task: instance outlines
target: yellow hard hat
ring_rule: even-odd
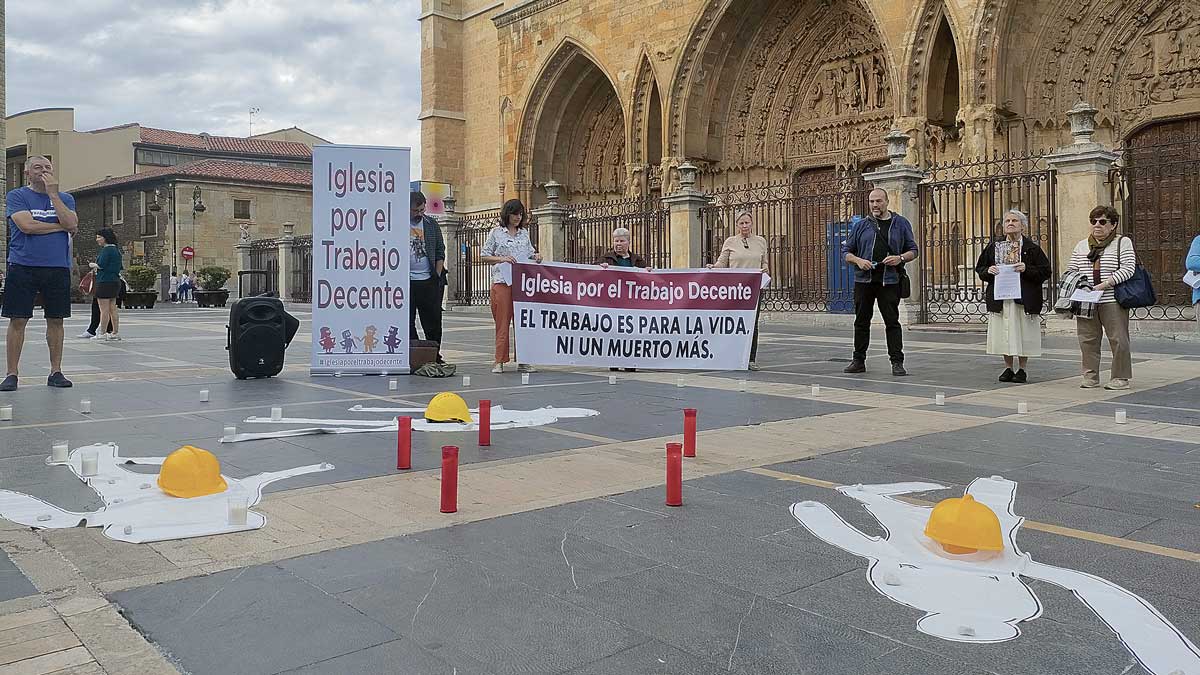
[[[987,506],[978,502],[968,493],[962,497],[943,500],[934,507],[925,528],[925,535],[937,542],[948,552],[954,554],[965,554],[980,551],[1002,551],[1004,546],[1000,522],[995,513]]]
[[[227,485],[221,474],[219,461],[211,452],[191,446],[183,446],[170,454],[164,461],[159,474],[158,485],[166,493],[174,497],[191,498],[220,493],[227,489]]]
[[[455,422],[468,423],[472,422],[467,404],[461,396],[451,392],[443,392],[436,395],[430,402],[425,411],[425,420],[432,422]]]

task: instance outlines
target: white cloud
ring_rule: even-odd
[[[409,146],[413,149],[413,176],[419,176],[420,41],[418,0],[58,0],[49,4],[32,0],[10,0],[7,4],[7,113],[54,106],[75,107],[77,129],[84,130],[132,122],[160,128],[243,136],[249,132],[249,108],[260,108],[253,125],[257,132],[295,125],[337,143]]]

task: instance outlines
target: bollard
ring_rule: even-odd
[[[479,429],[478,444],[481,448],[490,446],[491,419],[491,400],[480,400],[479,405]]]
[[[411,417],[403,416],[397,418],[398,425],[397,448],[397,470],[407,470],[412,468],[411,457],[412,421]]]
[[[684,409],[684,432],[683,457],[693,458],[696,456],[697,411],[697,409]]]
[[[440,509],[442,513],[457,513],[458,452],[459,448],[455,446],[443,446],[442,452],[441,501]]]
[[[665,505],[673,507],[682,506],[682,443],[667,443],[667,453],[666,468],[667,472],[666,497]]]

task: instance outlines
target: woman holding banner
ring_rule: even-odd
[[[760,269],[765,275],[768,271],[768,245],[766,239],[754,233],[754,220],[750,211],[739,211],[736,216],[736,234],[725,241],[721,248],[720,254],[716,262],[706,267],[710,268]],[[756,358],[759,334],[758,323],[759,312],[756,312],[755,325],[749,363],[749,370],[756,371],[760,369],[756,363]]]
[[[505,364],[510,360],[510,349],[509,330],[514,314],[511,284],[511,274],[506,277],[502,270],[502,264],[532,261],[539,263],[544,259],[534,248],[528,234],[529,215],[523,203],[516,198],[506,202],[502,207],[499,224],[490,233],[484,245],[479,261],[491,264],[491,279],[492,283],[490,297],[491,310],[495,325],[495,353],[493,373],[503,373]],[[526,364],[518,364],[517,372],[535,372],[534,368]]]

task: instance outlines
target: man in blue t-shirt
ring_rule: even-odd
[[[63,319],[71,315],[71,238],[79,228],[74,198],[68,193],[61,192],[50,159],[34,155],[25,161],[26,186],[7,193],[7,222],[10,236],[6,286],[2,316],[9,318],[7,333],[7,375],[0,384],[0,392],[17,390],[19,364],[24,342],[26,325],[31,318],[38,293],[42,296],[51,366],[47,386],[65,388],[73,385],[61,372],[64,335]]]

